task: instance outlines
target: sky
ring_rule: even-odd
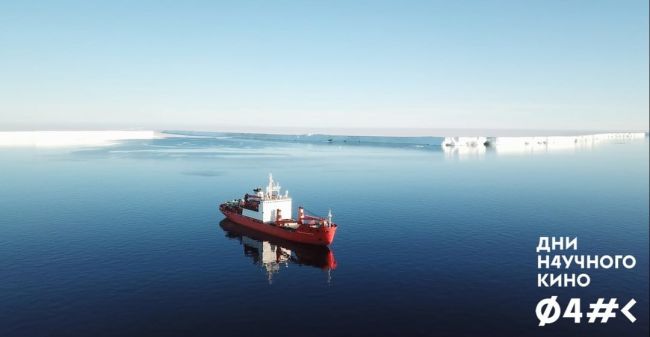
[[[648,130],[649,109],[648,0],[594,1],[360,1],[189,1],[0,1],[0,129],[112,128],[219,129],[225,126],[316,128],[435,128],[577,130]]]

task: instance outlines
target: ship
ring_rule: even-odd
[[[291,264],[317,268],[327,272],[327,276],[328,284],[331,280],[331,271],[337,268],[337,264],[333,253],[328,246],[319,246],[303,244],[285,240],[266,234],[260,232],[233,222],[227,219],[223,219],[219,225],[224,231],[227,238],[238,241],[243,247],[244,255],[252,259],[255,264],[261,266],[266,272],[269,284],[272,284],[273,279],[273,275],[280,272],[281,267],[287,267]]]
[[[262,233],[286,240],[306,244],[322,246],[327,246],[332,243],[338,226],[332,220],[332,214],[330,209],[327,217],[323,217],[307,214],[302,206],[298,208],[297,220],[292,218],[292,200],[289,196],[288,190],[281,194],[281,187],[278,182],[274,181],[272,174],[269,174],[269,180],[266,188],[255,188],[252,194],[246,193],[243,198],[224,202],[219,207],[220,211],[231,221]]]

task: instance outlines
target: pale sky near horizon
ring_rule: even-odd
[[[608,1],[243,1],[0,1],[0,129],[94,127],[201,129],[230,125],[261,127],[439,128],[647,130],[649,111],[648,0]]]

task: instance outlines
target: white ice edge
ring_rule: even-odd
[[[587,135],[563,136],[518,136],[488,137],[482,136],[460,137],[432,137],[436,140],[426,139],[427,145],[440,144],[444,149],[457,148],[478,148],[483,147],[487,144],[498,151],[506,152],[510,151],[521,152],[561,148],[572,148],[579,146],[591,145],[604,141],[638,139],[646,138],[646,132],[620,132],[618,133],[599,133]],[[105,146],[114,144],[124,140],[141,140],[172,137],[204,138],[200,136],[190,136],[162,133],[151,130],[106,130],[103,131],[0,131],[0,146],[8,147],[15,146],[50,147],[73,146]],[[343,136],[343,139],[349,138],[354,141],[355,136]]]
[[[585,135],[565,136],[532,136],[528,137],[520,136],[490,137],[445,137],[441,145],[451,147],[464,146],[468,146],[472,147],[487,144],[496,148],[503,147],[518,147],[541,146],[558,146],[588,144],[594,143],[602,141],[617,140],[642,139],[646,137],[646,133],[642,132],[621,132],[617,133],[601,133]]]
[[[151,130],[105,130],[101,131],[0,131],[0,146],[9,147],[55,147],[78,146],[104,146],[111,145],[124,140],[137,140],[161,138],[166,137],[155,131]]]
[[[643,132],[620,132],[618,133],[602,133],[586,135],[566,136],[537,136],[525,137],[517,136],[495,137],[445,137],[441,145],[445,151],[450,154],[475,155],[484,153],[486,144],[500,154],[515,154],[541,152],[552,150],[568,150],[591,147],[604,142],[626,141],[628,140],[643,139],[648,136]]]

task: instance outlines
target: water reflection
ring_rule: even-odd
[[[486,147],[481,144],[474,146],[443,146],[442,149],[444,152],[446,158],[455,158],[463,160],[466,159],[473,159],[482,158],[486,153]]]
[[[327,281],[331,282],[331,276],[330,271],[335,269],[337,265],[333,252],[327,247],[306,245],[276,238],[250,229],[225,219],[220,222],[220,226],[224,231],[229,239],[240,241],[244,249],[244,255],[253,259],[254,263],[262,267],[266,272],[270,284],[272,283],[273,275],[279,272],[282,267],[287,267],[291,264],[296,264],[318,268],[327,272]]]

